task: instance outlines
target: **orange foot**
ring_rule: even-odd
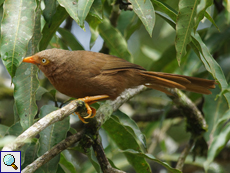
[[[87,109],[88,116],[84,117],[83,117],[77,112],[75,112],[78,116],[80,120],[84,123],[89,123],[84,120],[86,119],[95,117],[96,113],[96,109],[93,108],[88,105],[90,105],[96,102],[102,100],[107,99],[110,97],[107,95],[97,95],[99,96],[94,96],[88,97],[88,96],[84,98],[79,98],[78,100],[84,101],[85,103],[85,105]]]

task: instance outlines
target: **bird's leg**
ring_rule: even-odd
[[[77,99],[85,102],[85,105],[87,110],[88,116],[84,117],[83,117],[77,112],[75,112],[78,116],[80,120],[84,123],[89,123],[85,121],[85,119],[90,118],[91,118],[95,117],[96,113],[96,109],[93,108],[88,105],[90,105],[96,102],[102,100],[107,99],[110,97],[107,95],[100,95],[96,96],[92,96],[88,97],[89,96],[82,98]]]

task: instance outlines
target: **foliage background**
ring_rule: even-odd
[[[227,172],[229,159],[229,139],[230,129],[228,124],[230,115],[229,108],[230,99],[228,86],[230,74],[229,48],[230,4],[228,0],[177,0],[173,1],[167,0],[130,0],[133,11],[128,10],[130,6],[127,1],[97,0],[52,0],[48,1],[32,0],[0,0],[1,36],[1,47],[0,114],[1,122],[0,127],[1,147],[10,142],[39,119],[55,109],[54,100],[59,105],[68,98],[57,92],[53,88],[36,66],[22,63],[23,58],[47,48],[58,48],[72,50],[93,50],[114,55],[140,65],[149,70],[159,71],[206,78],[215,79],[219,85],[213,90],[213,94],[205,96],[198,94],[186,92],[186,94],[204,115],[208,127],[207,131],[201,133],[198,137],[186,131],[189,125],[186,119],[186,115],[182,115],[171,99],[161,92],[151,90],[141,93],[126,103],[103,125],[100,134],[106,155],[114,166],[128,172],[150,172],[150,166],[153,173],[167,169],[176,173],[175,166],[180,155],[185,147],[191,140],[195,140],[196,144],[193,151],[188,155],[182,172]],[[84,128],[75,116],[70,116],[70,120],[66,119],[49,127],[36,138],[22,148],[22,167],[25,167],[38,157],[65,138],[70,132]],[[39,168],[36,172],[91,172],[100,171],[99,166],[91,148],[86,154],[77,148],[64,151],[49,163]],[[167,165],[159,160],[166,161]]]

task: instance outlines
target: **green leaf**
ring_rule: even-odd
[[[89,14],[95,17],[100,20],[103,18],[103,2],[100,0],[94,0],[94,1],[90,9]]]
[[[171,72],[175,72],[173,71],[167,71],[166,68],[171,66],[172,68],[176,67],[171,65],[174,60],[175,62],[175,57],[176,53],[175,46],[173,45],[171,46],[167,49],[165,50],[161,56],[157,61],[153,62],[151,67],[150,70],[158,71]]]
[[[16,123],[10,127],[8,132],[10,136],[11,135],[18,136],[23,132],[23,129],[20,123],[18,122]],[[24,141],[27,142],[23,147],[18,150],[21,151],[21,164],[23,164],[25,159],[25,153],[28,146],[29,148],[30,143],[29,139],[28,141]]]
[[[139,18],[135,15],[134,15],[130,22],[124,31],[124,36],[126,40],[130,40],[129,39],[134,32],[141,27],[141,23],[142,24]]]
[[[129,51],[128,50],[127,42],[126,41],[120,32],[110,24],[109,20],[105,18],[101,24],[99,26],[99,30],[100,34],[104,40],[106,44],[109,48],[111,52],[111,54],[127,60],[130,61],[134,60],[133,59]]]
[[[66,167],[64,168],[66,169],[70,172],[72,173],[76,173],[76,171],[72,163],[69,162],[61,152],[60,159],[59,165],[60,163],[62,167]]]
[[[9,128],[9,127],[2,124],[0,124],[0,139],[4,137],[7,132]]]
[[[6,68],[11,76],[12,77],[14,76],[17,68],[21,62],[26,53],[27,46],[33,34],[33,30],[35,19],[35,15],[36,1],[18,0],[19,1],[11,0],[7,0],[4,4],[4,11],[1,26],[1,55],[3,62],[6,67]]]
[[[36,100],[41,100],[42,95],[48,92],[49,91],[44,88],[40,86],[39,86],[36,92],[36,97],[35,95]]]
[[[123,150],[122,152],[131,154],[146,158],[154,161],[155,162],[159,163],[160,164],[166,168],[166,169],[172,173],[182,173],[180,170],[173,168],[165,162],[163,162],[158,159],[157,159],[152,155],[147,153],[147,154],[142,153],[131,149],[126,149],[128,150]]]
[[[58,165],[58,168],[56,173],[66,173],[60,165]],[[35,173],[36,173],[36,172],[35,171]]]
[[[209,165],[214,159],[217,154],[222,150],[229,140],[230,138],[230,128],[229,124],[226,124],[224,128],[222,130],[219,135],[215,136],[215,137],[212,142],[209,148],[208,153],[207,159],[205,163],[204,162],[204,166],[205,170],[208,170],[209,166]]]
[[[90,48],[92,48],[94,46],[95,42],[99,35],[98,27],[101,22],[102,21],[97,18],[93,16],[89,15],[88,14],[86,21],[87,19],[87,21],[89,25],[91,34],[90,43]]]
[[[0,8],[0,21],[2,21],[3,15],[3,5],[1,3]],[[0,24],[0,37],[1,35],[1,22]]]
[[[23,131],[23,129],[20,123],[21,122],[18,122],[16,123],[9,128],[8,133],[10,135],[19,136]]]
[[[85,154],[86,154],[90,161],[91,162],[89,166],[88,162],[87,162],[84,164],[83,165],[81,168],[80,172],[84,173],[84,172],[86,173],[91,172],[96,172],[94,171],[96,170],[97,173],[102,173],[101,167],[100,166],[98,162],[94,152],[92,148],[93,147],[89,148]],[[92,167],[91,167],[93,164],[94,170],[92,171]]]
[[[226,25],[222,24],[221,28],[221,32],[220,32],[215,29],[215,32],[209,32],[208,35],[210,35],[205,41],[205,45],[208,47],[211,53],[214,53],[221,50],[221,47],[224,47],[226,43],[230,42],[229,41],[230,35],[230,28]],[[220,16],[217,17],[222,17],[225,19],[221,20],[222,21],[224,22],[226,19],[227,18],[224,18],[224,15],[220,15]],[[219,25],[219,22],[218,23]],[[219,44],[216,44],[217,43]]]
[[[134,19],[134,18],[138,20],[142,24],[140,20],[136,14],[132,11],[121,11],[118,19],[117,22],[116,28],[119,30],[122,35],[124,35],[124,32],[126,28],[134,22],[136,21],[132,19]]]
[[[49,45],[51,48],[55,48],[69,50],[68,46],[64,43],[64,40],[55,34],[55,36],[54,34],[51,40],[50,39]]]
[[[195,51],[202,61],[206,69],[213,75],[214,79],[215,79],[220,83],[222,91],[223,91],[228,88],[228,84],[221,68],[217,62],[215,60],[210,53],[208,49],[201,39],[198,33],[194,34],[196,35],[192,34],[192,43],[195,48],[200,52],[197,52]],[[225,93],[224,95],[228,103],[228,104],[230,108],[230,93]]]
[[[102,22],[103,14],[103,3],[105,3],[100,0],[94,0],[94,1],[90,9],[89,14],[86,19],[90,27],[91,36],[90,41],[90,48],[92,48],[94,46],[95,42],[99,35],[98,27],[101,22]]]
[[[51,25],[48,23],[47,22],[43,28],[42,33],[43,36],[40,42],[39,46],[39,50],[41,51],[45,49],[48,45],[51,39],[56,31],[59,27],[61,23],[65,20],[68,15],[68,14],[65,9],[66,8],[64,8],[60,6],[58,6],[56,12],[53,16],[52,23]]]
[[[0,5],[2,5],[3,4],[5,0],[0,0]]]
[[[144,149],[147,149],[145,136],[144,136],[135,122],[135,121],[128,116],[122,112],[118,110],[119,111],[114,112],[113,115],[117,117],[119,122],[129,130],[129,132],[133,134],[133,136],[137,138],[141,143],[143,145]]]
[[[44,154],[44,153],[48,151],[54,146],[60,142],[64,139],[65,139],[67,132],[69,129],[69,118],[65,118],[64,120],[57,122],[49,126],[41,132],[40,133],[39,144],[40,142],[40,147],[38,152],[38,156],[40,156]],[[56,172],[60,156],[61,155],[57,155],[51,160],[47,163],[42,166],[42,168],[44,171],[45,172]],[[40,111],[39,118],[42,118],[51,112],[56,110],[59,109],[50,105],[46,105],[42,107]]]
[[[30,146],[26,149],[25,156],[25,160],[23,166],[22,164],[22,169],[23,169],[28,165],[32,163],[33,161],[37,159],[37,153],[39,145],[38,139],[36,139],[34,138],[30,144]]]
[[[200,71],[196,70],[201,68],[200,67],[202,66],[202,63],[199,58],[193,50],[192,49],[188,52],[188,56],[185,60],[185,62],[183,62],[182,69],[184,75],[193,76],[194,74],[196,75],[203,72],[204,71]],[[203,70],[205,70],[204,68]],[[200,77],[202,77],[201,75]]]
[[[37,7],[35,13],[36,11],[35,20],[35,24],[33,30],[33,36],[30,41],[28,45],[27,55],[32,55],[39,51],[38,49],[38,45],[40,41],[42,36],[41,31],[41,16],[40,1],[36,1],[37,3]]]
[[[170,17],[173,21],[176,21],[177,17],[177,11],[176,11],[169,6],[163,2],[162,2],[159,0],[152,0],[153,5],[156,11],[159,11]]]
[[[155,22],[155,13],[154,8],[150,0],[146,0],[145,2],[141,0],[130,0],[131,4],[132,2],[134,12],[136,13],[144,25],[150,36],[152,36],[152,33]]]
[[[170,26],[171,24],[171,27],[175,29],[176,27],[176,22],[169,17],[169,16],[165,14],[160,11],[156,11],[156,14],[163,18]],[[177,16],[175,13],[175,18]]]
[[[208,142],[214,138],[216,134],[216,131],[218,120],[222,118],[226,110],[228,110],[228,106],[223,96],[221,96],[216,100],[215,101],[216,94],[218,94],[220,90],[218,88],[213,90],[212,89],[213,94],[204,96],[205,100],[203,107],[203,111],[205,116],[205,119],[209,127],[208,126],[208,131],[204,134],[205,140]]]
[[[87,16],[94,1],[95,0],[78,0],[78,8],[77,13],[78,11],[78,17],[80,21],[79,20],[80,27],[84,28],[82,27],[84,27],[84,22]]]
[[[33,124],[35,115],[37,114],[37,110],[36,99],[35,95],[37,90],[39,86],[38,78],[37,77],[38,69],[36,65],[26,63],[22,63],[17,70],[16,73],[15,77],[13,78],[13,82],[15,86],[14,91],[15,105],[17,113],[18,114],[20,118],[20,122],[24,130],[28,128]],[[39,42],[41,37],[40,28],[40,18],[41,12],[40,8],[40,4],[38,1],[38,5],[36,11],[35,22],[36,20],[33,30],[33,36],[29,43],[28,48],[27,55],[35,54],[38,50],[37,51],[37,46]]]
[[[74,35],[69,31],[65,29],[61,28],[60,28],[57,30],[60,35],[62,36],[62,40],[63,40],[65,44],[71,48],[71,50],[84,50],[84,48],[82,46],[78,41]]]
[[[39,83],[37,77],[38,68],[34,65],[25,63],[22,63],[17,70],[16,73],[15,77],[13,78],[13,82],[15,85],[14,91],[14,95],[17,113],[19,114],[21,124],[24,130],[30,127],[34,122],[34,118],[37,113],[37,107],[35,98],[36,92],[39,86]]]
[[[230,109],[228,109],[221,118],[219,118],[216,124],[217,124],[217,127],[220,126],[224,125],[222,124],[226,122],[230,119]],[[220,128],[222,128],[221,126]]]
[[[204,17],[205,15],[209,15],[206,11],[207,8],[213,4],[213,1],[211,0],[202,0],[204,1],[200,1],[200,3],[197,7],[197,14],[195,20],[195,27],[194,29],[196,30],[200,22]],[[211,17],[212,16],[208,16],[212,19],[212,21],[215,23]]]
[[[213,19],[209,14],[210,13],[205,12],[204,16],[217,28],[220,33],[219,27],[218,27]]]
[[[177,61],[180,66],[181,58],[185,56],[186,52],[186,48],[188,44],[191,40],[191,32],[192,32],[195,25],[195,23],[194,19],[196,15],[196,13],[197,7],[200,1],[201,0],[189,0],[191,1],[184,0],[180,0],[179,3],[179,12],[177,17],[176,28],[176,36],[175,43],[177,54]]]
[[[57,4],[56,0],[44,0],[45,5],[45,9],[43,10],[43,14],[44,18],[46,21],[46,22],[50,24],[52,22],[52,18],[56,11],[56,4]]]
[[[58,0],[59,4],[63,7],[65,8],[68,13],[76,22],[79,26],[81,26],[80,23],[80,21],[78,15],[78,4],[77,0]]]
[[[206,46],[203,42],[198,33],[192,34],[194,33],[191,33],[192,37],[192,41],[190,45],[193,49],[194,51],[201,60],[203,63],[207,71],[209,71],[218,82],[220,83],[222,90],[223,91],[228,88],[228,84],[223,73],[221,68],[218,64],[214,59]],[[163,15],[161,14],[163,13],[156,13],[165,19],[174,29],[175,27],[175,21],[170,20],[167,16]],[[228,104],[230,108],[230,93],[224,93],[224,95],[228,103]],[[165,10],[168,10],[166,7]],[[172,12],[171,14],[173,14]]]
[[[131,149],[136,150],[139,152],[141,152],[141,148],[137,141],[135,135],[134,137],[133,133],[130,133],[130,127],[127,127],[117,120],[117,117],[112,116],[111,118],[106,121],[103,125],[103,127],[109,135],[121,150]],[[134,167],[135,171],[138,172],[142,173],[151,172],[151,170],[148,163],[143,157],[135,155],[131,153],[125,153],[125,155],[130,164]]]

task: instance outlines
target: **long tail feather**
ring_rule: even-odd
[[[140,71],[140,73],[143,77],[145,82],[145,85],[150,88],[151,88],[167,93],[165,94],[169,94],[167,90],[164,88],[176,88],[194,92],[204,94],[211,94],[211,91],[208,89],[212,89],[216,87],[215,86],[216,82],[214,80],[210,80],[193,77],[188,76],[178,75],[171,74],[158,72]]]

